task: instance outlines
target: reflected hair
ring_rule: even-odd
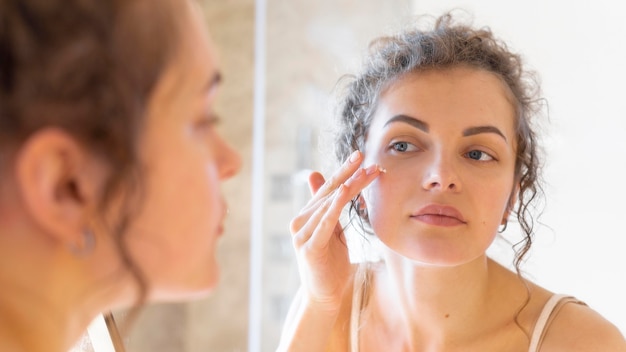
[[[342,77],[339,82],[338,111],[338,124],[335,153],[340,162],[345,161],[354,150],[363,150],[368,133],[381,93],[400,79],[409,74],[433,70],[443,70],[461,66],[479,69],[495,74],[508,89],[510,98],[515,110],[516,156],[514,178],[519,188],[516,195],[512,193],[511,200],[517,198],[517,204],[509,204],[509,210],[515,214],[525,237],[513,246],[515,251],[514,265],[519,275],[521,263],[533,243],[534,221],[531,212],[537,199],[543,194],[540,179],[539,149],[534,118],[543,111],[545,105],[535,73],[525,69],[521,56],[511,51],[503,41],[495,37],[489,28],[476,28],[455,18],[455,14],[448,12],[435,19],[432,27],[424,29],[420,20],[415,26],[394,35],[379,37],[371,42],[360,72]],[[351,223],[358,215],[356,198],[350,208]],[[370,233],[368,218],[359,218],[362,230]]]

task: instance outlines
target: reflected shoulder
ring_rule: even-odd
[[[568,303],[563,306],[549,327],[543,344],[541,348],[542,351],[555,351],[588,352],[595,351],[602,352],[607,351],[622,352],[626,352],[626,340],[618,328],[590,307],[583,305],[572,303]]]

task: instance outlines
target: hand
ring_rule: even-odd
[[[291,222],[290,227],[296,252],[302,285],[307,299],[311,302],[331,310],[339,309],[344,291],[352,273],[344,232],[339,220],[343,208],[368,185],[380,175],[382,169],[377,165],[372,165],[364,169],[359,167],[362,160],[362,154],[356,151],[327,182],[319,172],[313,172],[309,178],[309,184],[313,197],[295,218]]]

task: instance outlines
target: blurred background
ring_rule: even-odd
[[[550,290],[575,295],[605,316],[626,333],[626,273],[626,255],[624,250],[626,199],[626,24],[611,0],[561,2],[496,0],[455,1],[449,0],[226,0],[201,3],[213,38],[220,52],[225,79],[217,110],[223,118],[222,131],[244,156],[244,166],[240,175],[224,185],[231,210],[219,251],[222,275],[220,287],[208,298],[194,303],[158,305],[146,308],[125,340],[130,351],[170,352],[231,351],[275,351],[287,308],[299,282],[287,224],[308,197],[306,178],[312,168],[330,175],[335,165],[328,138],[333,123],[331,94],[340,75],[355,71],[370,39],[409,24],[420,14],[437,15],[454,8],[467,9],[477,25],[489,27],[525,58],[529,67],[539,72],[550,109],[543,128],[546,157],[546,202],[533,248],[523,268],[527,277]],[[513,256],[506,241],[498,241],[490,253],[507,266]],[[510,225],[504,237],[515,238],[516,228]]]

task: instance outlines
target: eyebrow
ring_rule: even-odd
[[[391,118],[385,123],[384,127],[392,123],[399,122],[403,122],[408,124],[427,133],[429,132],[429,126],[427,123],[420,120],[416,118],[410,117],[406,115],[400,114],[401,115],[396,115]]]
[[[494,126],[486,125],[488,126],[482,126],[472,127],[468,128],[463,131],[463,136],[470,136],[479,134],[484,133],[492,133],[496,134],[500,136],[506,141],[507,141],[507,139],[503,133],[497,128]]]
[[[410,125],[426,133],[430,132],[429,131],[429,126],[427,123],[416,118],[401,114],[392,117],[385,123],[384,127],[392,123],[398,122],[402,122]],[[462,131],[462,135],[465,137],[471,136],[484,133],[492,133],[496,134],[500,136],[506,141],[508,140],[505,136],[497,127],[489,125],[482,126],[470,127]]]

